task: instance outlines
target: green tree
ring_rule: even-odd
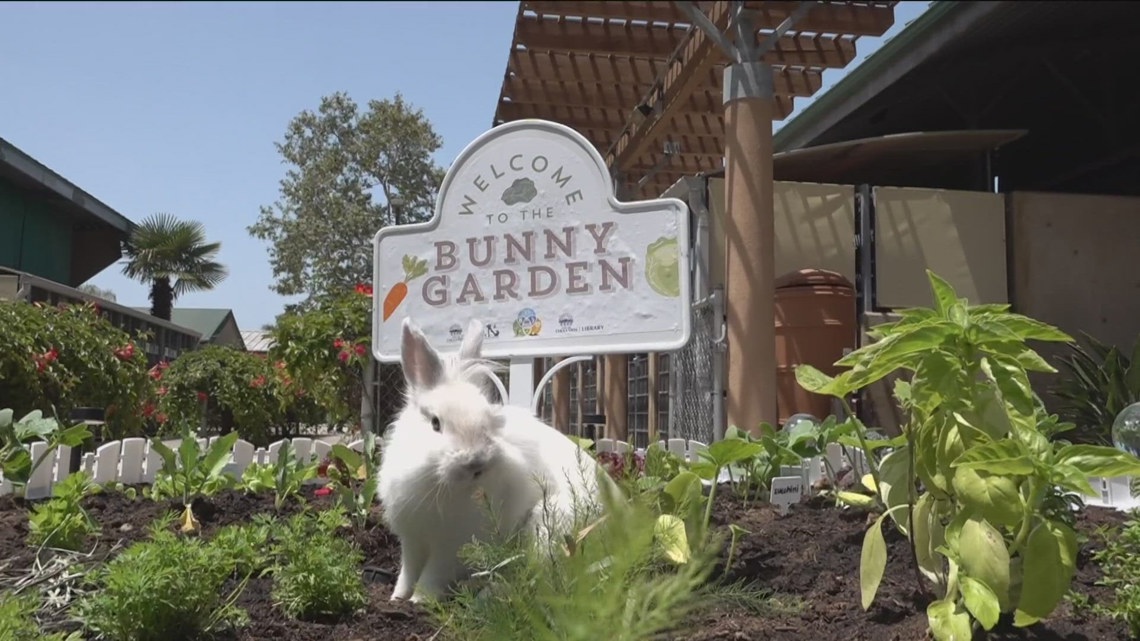
[[[280,183],[280,197],[274,205],[262,207],[258,220],[247,229],[253,237],[269,242],[270,261],[275,279],[274,290],[285,296],[305,295],[309,301],[328,295],[336,296],[352,290],[357,283],[372,281],[372,239],[380,227],[428,220],[433,212],[434,200],[445,171],[434,163],[432,155],[442,144],[428,119],[398,94],[392,99],[369,101],[365,112],[345,93],[336,93],[322,98],[317,111],[304,110],[289,123],[283,141],[275,145],[289,169]]]
[[[109,289],[104,289],[89,283],[78,286],[77,290],[108,301],[115,302],[117,301],[117,297],[113,291]]]
[[[228,274],[227,268],[215,260],[222,243],[206,241],[204,226],[200,222],[180,220],[168,213],[157,213],[145,219],[133,229],[125,248],[127,258],[122,273],[131,278],[151,285],[149,297],[152,303],[151,315],[170,321],[173,303],[177,297],[188,292],[210,290],[222,282]]]

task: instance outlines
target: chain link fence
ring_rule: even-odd
[[[705,443],[714,442],[717,431],[716,424],[722,415],[723,394],[719,388],[723,378],[715,374],[721,362],[719,352],[720,342],[723,337],[723,317],[715,298],[710,298],[693,305],[691,339],[685,347],[672,354],[670,359],[671,407],[669,434],[670,438],[684,438]]]

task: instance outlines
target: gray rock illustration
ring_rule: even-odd
[[[501,198],[503,203],[509,206],[528,203],[537,196],[537,190],[532,180],[528,178],[519,178],[514,181],[511,186],[504,191]]]

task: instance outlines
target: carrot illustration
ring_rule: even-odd
[[[382,309],[382,317],[384,321],[388,320],[405,299],[409,291],[407,283],[426,274],[428,270],[427,260],[405,255],[402,258],[402,264],[405,275],[404,280],[396,283],[389,290],[384,299]]]

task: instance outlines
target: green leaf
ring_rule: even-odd
[[[1012,478],[969,468],[959,468],[952,481],[955,493],[966,507],[977,512],[989,522],[1002,526],[1011,526],[1021,522],[1024,506],[1018,483]]]
[[[865,533],[861,554],[860,571],[860,582],[862,607],[867,610],[873,602],[885,571],[887,556],[887,549],[881,526],[883,519],[899,508],[891,508],[878,517]]]
[[[701,492],[701,480],[698,475],[690,471],[683,471],[678,474],[666,484],[663,491],[674,500],[675,505],[682,506],[695,497],[699,497]]]
[[[1049,467],[1049,478],[1052,483],[1064,489],[1088,496],[1099,496],[1100,492],[1093,488],[1088,476],[1074,466],[1062,463],[1056,463]]]
[[[1048,342],[1073,342],[1072,337],[1052,325],[1018,314],[1007,313],[1000,317],[999,322],[1007,329],[1023,340],[1036,340]]]
[[[931,603],[927,608],[928,622],[935,641],[972,641],[972,629],[969,614],[955,605],[952,601],[940,600]]]
[[[163,471],[172,474],[176,472],[178,467],[174,452],[164,443],[158,438],[151,439],[151,449],[158,452],[163,462]]]
[[[343,462],[352,474],[363,465],[363,459],[361,454],[355,450],[339,443],[333,445],[330,452],[333,457]]]
[[[879,465],[879,477],[880,483],[879,492],[882,502],[889,508],[908,505],[909,500],[908,483],[912,482],[909,470],[909,448],[905,446],[892,452],[883,458]],[[909,525],[908,521],[909,515],[908,511],[903,511],[899,516],[892,515],[892,519],[904,534],[908,531]]]
[[[58,445],[69,447],[77,447],[93,435],[85,424],[81,423],[61,431],[57,434],[55,440]]]
[[[999,620],[1000,614],[1000,607],[998,598],[985,584],[970,577],[959,575],[959,585],[962,592],[964,603],[967,609],[982,626],[987,631],[991,630]]]
[[[960,552],[960,563],[968,575],[986,585],[996,597],[1002,610],[1007,609],[1009,605],[1010,571],[1010,557],[1002,534],[986,521],[971,517],[963,524],[957,545]]]
[[[848,491],[838,491],[835,496],[839,501],[847,505],[858,508],[865,509],[869,508],[875,505],[875,497]]]
[[[1132,455],[1112,447],[1079,444],[1063,446],[1057,453],[1057,462],[1073,466],[1088,476],[1108,478],[1126,476],[1140,476],[1140,460]]]
[[[936,501],[932,494],[926,492],[915,502],[913,519],[912,534],[918,564],[924,575],[934,582],[939,583],[943,581],[945,573],[940,557],[936,553],[937,548],[945,544],[944,528],[936,513]]]
[[[945,280],[938,276],[928,269],[927,274],[935,302],[935,310],[948,319],[949,310],[958,302],[958,297],[952,286]]]
[[[217,439],[208,451],[201,464],[201,468],[204,472],[207,479],[212,479],[218,476],[229,462],[233,447],[239,436],[238,432],[231,432]]]
[[[702,451],[700,455],[707,460],[715,465],[722,467],[752,458],[761,453],[765,449],[758,443],[751,443],[738,439],[726,440],[722,439],[714,442],[708,446],[707,450]]]
[[[854,388],[846,384],[846,378],[842,375],[836,378],[830,377],[811,365],[803,364],[796,366],[795,374],[798,384],[807,391],[827,396],[844,397],[854,391]]]
[[[1065,524],[1051,521],[1043,521],[1032,529],[1022,553],[1023,563],[1023,579],[1020,598],[1017,609],[1021,613],[1035,619],[1047,618],[1068,591],[1076,568],[1077,541],[1075,532]]]
[[[1007,438],[967,450],[950,464],[955,468],[964,468],[1004,475],[1031,475],[1035,468],[1034,461],[1024,444],[1019,441]]]
[[[676,516],[669,514],[661,514],[656,521],[654,531],[654,536],[666,557],[672,562],[679,565],[686,563],[691,559],[691,553],[688,541],[684,522]]]

